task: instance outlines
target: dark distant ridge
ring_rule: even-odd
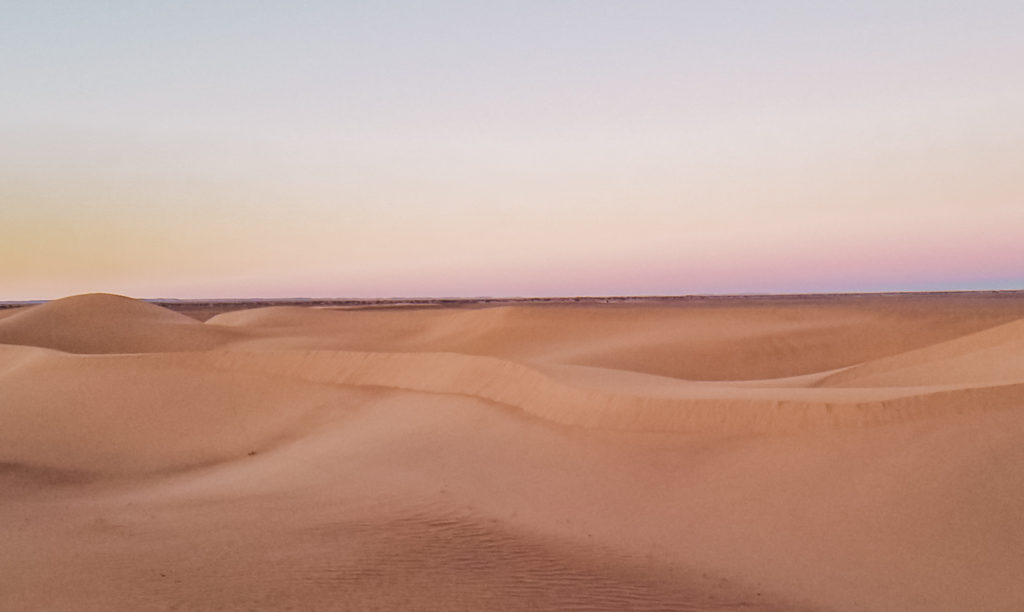
[[[907,297],[996,297],[1015,298],[1024,297],[1024,289],[1003,290],[896,291],[874,292],[785,293],[648,295],[630,296],[575,296],[529,297],[512,296],[444,297],[319,298],[303,297],[271,298],[138,298],[144,302],[166,306],[208,306],[243,305],[252,307],[267,305],[352,306],[500,304],[533,303],[548,304],[571,303],[623,303],[751,300],[768,301],[797,299]],[[23,300],[19,301],[0,301],[0,308],[18,307],[50,302],[56,300]]]

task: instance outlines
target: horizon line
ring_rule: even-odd
[[[1013,289],[963,289],[927,290],[853,291],[815,292],[659,294],[627,295],[503,296],[435,296],[321,297],[297,296],[286,297],[184,298],[167,297],[145,298],[102,292],[93,292],[48,299],[14,300],[0,300],[0,306],[6,307],[47,303],[80,295],[114,295],[151,303],[192,303],[196,304],[219,303],[286,302],[317,302],[358,303],[390,302],[401,303],[530,301],[537,302],[552,302],[568,300],[603,301],[704,299],[711,298],[763,298],[818,297],[928,296],[983,294],[1024,294],[1024,287]]]

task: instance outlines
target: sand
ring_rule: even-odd
[[[253,308],[218,314],[203,322],[152,304],[112,295],[84,295],[0,313],[0,608],[7,610],[214,609],[631,610],[1024,610],[1024,296],[975,295],[704,300],[673,303],[508,305],[467,308]]]

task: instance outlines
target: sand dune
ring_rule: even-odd
[[[37,346],[75,353],[134,353],[201,349],[214,347],[236,336],[228,331],[205,326],[188,317],[154,305],[124,297],[106,294],[90,294],[71,297],[11,312],[9,316],[0,320],[0,344]]]
[[[255,609],[1017,610],[1024,607],[1024,530],[1024,300],[976,297],[824,298],[697,304],[405,309],[264,308],[224,313],[202,324],[159,307],[117,296],[91,294],[20,309],[0,317],[0,519],[5,526],[0,564],[2,609]]]
[[[950,303],[932,303],[909,300],[905,303],[874,303],[865,307],[856,302],[769,303],[759,306],[693,304],[676,307],[648,306],[512,306],[478,309],[428,309],[397,312],[369,309],[352,311],[290,307],[267,308],[230,312],[209,319],[208,324],[265,333],[257,347],[414,352],[449,352],[602,367],[697,380],[736,380],[776,378],[821,372],[918,349],[1010,322],[1021,316],[1021,309],[998,301],[978,310],[951,298]]]

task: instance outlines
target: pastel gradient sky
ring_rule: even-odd
[[[584,295],[804,292],[1024,288],[1024,2],[915,0],[866,2],[776,1],[263,2],[206,0],[171,2],[4,1],[0,28],[0,299],[40,299],[99,290],[146,297]]]

